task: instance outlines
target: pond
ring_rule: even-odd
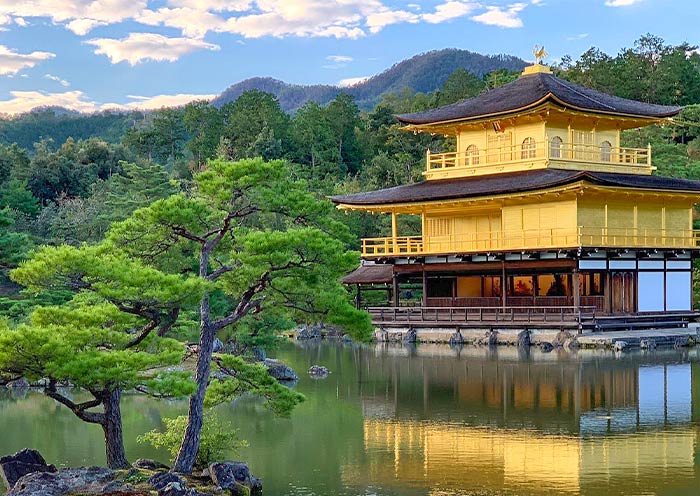
[[[297,387],[307,398],[288,419],[276,418],[250,397],[218,408],[220,417],[237,425],[250,446],[233,456],[248,461],[254,474],[264,479],[265,495],[333,495],[636,494],[687,495],[700,493],[700,348],[619,354],[603,351],[523,353],[513,348],[451,348],[445,345],[391,346],[357,346],[326,342],[283,345],[275,354],[302,375]],[[100,427],[83,424],[64,408],[36,392],[0,391],[0,455],[28,447],[39,449],[50,463],[66,465],[104,464],[103,444]],[[167,461],[167,454],[135,441],[137,435],[161,425],[161,419],[186,412],[183,401],[158,401],[135,395],[126,395],[123,406],[127,452],[130,458],[149,457]],[[332,372],[328,379],[314,380],[304,372],[313,364],[326,365]]]

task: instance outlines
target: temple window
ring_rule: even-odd
[[[550,158],[561,158],[561,150],[563,142],[559,136],[553,136],[550,141]]]
[[[472,144],[466,148],[466,165],[479,165],[479,151],[477,146]]]
[[[608,141],[603,141],[601,144],[601,161],[606,162],[610,162],[611,160],[612,150],[612,146],[610,142]]]
[[[529,137],[522,141],[522,149],[521,158],[523,159],[536,158],[536,143],[533,137]]]

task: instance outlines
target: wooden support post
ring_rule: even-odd
[[[573,305],[577,311],[580,310],[580,273],[578,268],[574,268],[572,278],[572,287],[573,301]]]
[[[398,253],[397,238],[398,235],[397,216],[396,212],[392,211],[391,216],[392,241],[393,247],[393,253]]]
[[[397,274],[393,274],[392,282],[393,304],[394,308],[399,306],[399,285],[398,278]]]
[[[507,301],[506,297],[507,289],[506,272],[505,265],[505,260],[504,261],[503,259],[502,264],[501,291],[502,305],[504,309],[505,309],[507,305]]]
[[[422,306],[427,306],[427,293],[428,295],[427,288],[427,278],[425,270],[425,267],[423,267],[422,276]]]
[[[361,285],[359,284],[357,285],[356,300],[356,307],[358,310],[361,309]]]

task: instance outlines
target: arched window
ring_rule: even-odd
[[[562,148],[563,140],[558,136],[553,136],[550,141],[550,158],[561,158],[562,154]]]
[[[534,138],[528,137],[522,143],[522,149],[521,158],[523,159],[536,158],[536,143]]]
[[[465,155],[466,157],[466,165],[479,165],[479,151],[477,146],[472,144],[467,147]]]
[[[610,162],[612,158],[612,146],[610,142],[608,141],[603,141],[601,144],[601,161],[606,162]]]

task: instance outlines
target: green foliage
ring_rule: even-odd
[[[212,411],[208,411],[205,415],[201,435],[200,447],[195,463],[196,467],[205,467],[213,462],[221,460],[242,448],[247,446],[246,442],[238,438],[238,430],[233,428],[232,423],[220,421]],[[141,443],[148,443],[158,449],[166,449],[174,460],[178,452],[179,447],[187,425],[187,416],[180,416],[173,418],[163,418],[164,431],[153,430],[142,435],[136,439]]]
[[[14,232],[12,228],[15,223],[8,208],[0,209],[0,270],[10,268],[16,265],[19,261],[23,259],[33,244],[26,234]]]
[[[7,208],[32,216],[36,215],[40,209],[39,202],[32,194],[28,187],[28,182],[16,179],[13,179],[6,182],[2,187],[2,191],[0,191],[0,208]]]
[[[288,416],[295,406],[304,401],[304,396],[296,391],[282,385],[268,373],[264,365],[247,363],[242,357],[230,355],[218,355],[215,360],[218,371],[217,378],[212,381],[207,391],[205,406],[210,407],[231,401],[245,394],[250,394],[264,399],[267,407],[276,414],[282,416]]]

